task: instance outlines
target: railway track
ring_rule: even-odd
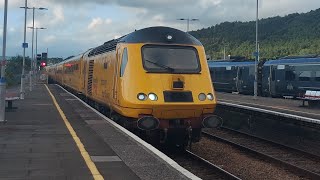
[[[245,134],[235,131],[228,129],[223,128],[221,129],[217,129],[213,131],[208,132],[204,130],[203,134],[206,138],[217,140],[231,145],[239,149],[247,152],[252,153],[262,158],[262,159],[266,159],[287,168],[289,170],[301,177],[313,179],[320,179],[320,157],[316,156],[312,154],[285,146],[272,142]]]
[[[272,144],[278,148],[281,145],[270,142],[252,137],[248,135],[241,133],[242,138],[239,136],[240,132],[234,132],[230,130],[225,129],[221,130],[214,130],[215,135],[205,132],[202,133],[209,138],[213,138],[220,141],[226,142],[241,149],[257,154],[276,162],[286,166],[299,173],[299,176],[308,178],[313,179],[320,179],[320,157],[315,157],[315,155],[307,154],[303,154],[303,152],[287,147],[280,147],[286,149],[290,149],[304,155],[300,157],[300,159],[294,158],[294,156],[299,157],[298,155],[285,154],[287,161],[275,157],[276,154],[281,155],[281,153],[274,151],[264,152],[269,150],[266,148]],[[214,164],[190,151],[186,150],[184,153],[174,154],[175,155],[166,153],[169,156],[179,164],[202,179],[242,179],[227,171]],[[251,139],[255,139],[257,141],[266,141],[263,143],[269,143],[269,145],[256,146]],[[309,167],[307,168],[302,168],[294,163],[303,164],[307,166],[311,165],[311,171]],[[260,152],[254,148],[249,148],[253,145],[257,148],[259,147],[262,152]],[[309,156],[309,161],[302,159],[306,156]],[[239,142],[241,139],[244,140],[239,143],[236,143],[237,139]],[[247,141],[247,144],[244,142]],[[247,145],[248,147],[244,147]]]
[[[214,164],[208,161],[188,150],[181,152],[165,152],[165,153],[180,165],[194,174],[202,179],[206,180],[206,179],[210,180],[215,179],[227,179],[240,180],[240,178],[234,175]]]

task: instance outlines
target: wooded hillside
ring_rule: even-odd
[[[320,8],[307,13],[298,14],[298,13],[291,14],[284,17],[273,17],[265,19],[261,19],[259,22],[259,39],[261,58],[274,59],[280,57],[292,55],[320,54]],[[190,32],[190,33],[201,41],[205,47],[206,53],[214,59],[221,59],[223,56],[223,50],[226,46],[226,54],[233,56],[245,56],[248,58],[255,58],[251,55],[255,50],[255,21],[251,21],[249,22],[225,22],[208,28]]]

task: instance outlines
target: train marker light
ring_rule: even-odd
[[[138,100],[143,101],[147,99],[147,95],[143,93],[139,93],[137,96]]]
[[[200,93],[198,96],[198,97],[200,101],[204,101],[206,99],[206,95],[204,93]]]
[[[215,98],[214,97],[210,92],[208,95],[207,93],[207,99],[211,101]]]
[[[157,95],[153,93],[149,93],[149,95],[148,96],[151,101],[156,101],[158,99]]]

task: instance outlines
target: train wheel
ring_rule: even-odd
[[[168,132],[166,144],[169,146],[174,147],[180,149],[184,149],[188,146],[189,142],[189,137],[186,128],[171,128],[173,129],[169,129]]]
[[[192,131],[192,142],[199,142],[201,138],[201,134],[202,130],[201,128],[193,128]]]
[[[160,136],[161,138],[160,134],[161,134],[159,129],[155,129],[157,130],[146,131],[146,138],[147,142],[153,145],[154,146],[160,146]]]

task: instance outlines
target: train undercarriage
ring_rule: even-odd
[[[139,120],[140,120],[146,117],[153,119],[155,119],[151,116],[143,116],[138,119],[125,117],[121,115],[114,111],[112,111],[105,105],[97,102],[80,93],[79,93],[68,87],[65,86],[63,87],[81,99],[89,105],[108,117],[120,125],[138,136],[149,143],[155,146],[172,146],[185,149],[183,148],[191,147],[192,143],[200,141],[201,137],[201,132],[202,128],[214,128],[219,127],[222,123],[222,119],[217,116],[209,114],[200,118],[193,118],[192,120],[198,121],[197,122],[195,127],[193,122],[192,124],[190,119],[181,119],[159,120],[159,124],[154,125],[148,121],[139,124]],[[166,124],[164,128],[163,124]]]

